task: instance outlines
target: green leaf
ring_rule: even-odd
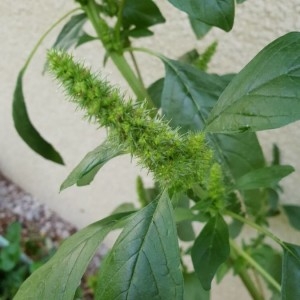
[[[82,28],[85,23],[87,19],[86,13],[82,13],[71,17],[69,21],[65,24],[58,36],[53,46],[51,47],[62,50],[66,50],[72,47],[73,46],[78,46],[83,43],[83,39],[79,44],[80,39],[81,39],[86,35]],[[89,40],[87,39],[84,41],[86,42]]]
[[[226,31],[230,31],[233,27],[235,8],[235,0],[169,0],[174,6],[188,14],[190,18],[196,19],[209,25],[215,26],[220,28]]]
[[[76,48],[82,45],[91,41],[97,40],[99,38],[90,35],[85,32],[83,32],[82,35],[80,35],[78,39],[76,44]]]
[[[88,153],[69,175],[66,179],[62,184],[60,190],[63,190],[75,184],[79,186],[86,185],[90,183],[94,178],[97,173],[103,165],[113,158],[120,155],[125,153],[124,149],[114,140],[108,139],[103,143],[92,151]]]
[[[9,242],[9,245],[6,246],[0,250],[0,270],[2,270],[6,272],[11,271],[16,265],[19,262],[21,254],[21,246],[20,242],[21,238],[21,224],[17,222],[14,222],[9,225],[6,232],[5,237]]]
[[[211,109],[214,105],[220,94],[228,83],[228,81],[219,76],[208,74],[189,65],[173,60],[172,60],[163,57],[166,73],[162,95],[162,104],[163,114],[170,120],[170,125],[176,127],[180,126],[183,131],[193,130],[193,131],[202,129],[205,125],[205,121]]]
[[[82,277],[88,265],[99,245],[105,237],[119,223],[117,222],[129,215],[125,213],[111,216],[95,223],[79,231],[72,236],[65,240],[53,257],[48,262],[33,273],[22,285],[14,299],[17,300],[29,299],[33,300],[48,299],[63,299],[68,300],[73,299],[74,295]]]
[[[284,205],[282,206],[284,210],[284,211],[286,214],[290,223],[295,229],[300,230],[300,206],[294,205]]]
[[[185,273],[183,274],[184,278],[184,300],[209,300],[210,298],[210,292],[203,289],[195,273]]]
[[[295,169],[291,166],[285,165],[277,165],[273,166],[266,167],[254,170],[246,174],[241,177],[236,181],[235,188],[241,190],[247,190],[261,188],[271,187],[278,183],[281,179],[292,173]]]
[[[159,200],[153,202],[137,213],[124,228],[103,265],[100,272],[99,283],[96,293],[97,299],[143,299],[147,300],[158,299],[175,299],[182,300],[183,294],[183,280],[180,268],[179,251],[176,230],[173,218],[172,206],[166,193],[164,193]]]
[[[296,300],[300,299],[300,283],[299,285],[300,279],[300,246],[287,243],[285,243],[283,261],[282,280],[281,285],[282,283],[281,300]]]
[[[206,132],[221,132],[226,133],[265,130],[280,127],[300,119],[300,32],[293,32],[285,35],[274,41],[265,48],[233,79],[222,94],[207,121]]]
[[[161,107],[161,103],[162,95],[164,84],[164,78],[161,78],[157,80],[150,85],[147,90],[150,97],[152,101],[157,108],[159,108]]]
[[[209,220],[197,238],[192,248],[191,255],[195,271],[202,285],[205,290],[209,290],[211,287],[211,282],[217,270],[222,263],[225,262],[229,255],[230,250],[229,241],[229,236],[227,224],[226,224],[221,215],[217,215]]]
[[[54,149],[52,145],[45,141],[38,131],[34,127],[31,122],[28,114],[24,98],[23,91],[23,77],[26,70],[26,67],[19,72],[13,97],[13,105],[12,110],[14,123],[16,130],[25,143],[33,150],[45,158],[59,164],[64,164],[63,160],[58,152]]]
[[[128,28],[133,25],[137,28],[145,28],[161,23],[166,22],[155,3],[151,0],[136,1],[136,0],[124,0],[123,17],[122,19],[124,28]]]
[[[189,17],[189,20],[194,33],[196,35],[197,39],[201,39],[202,38],[210,31],[212,27],[209,25],[196,19]]]
[[[129,36],[131,37],[138,38],[152,36],[154,34],[153,31],[150,30],[146,28],[135,28],[131,30],[128,33]]]

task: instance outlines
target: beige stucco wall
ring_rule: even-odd
[[[30,150],[20,139],[14,130],[11,115],[12,94],[18,72],[39,37],[55,20],[74,6],[72,1],[32,1],[15,1],[1,0],[0,5],[0,35],[1,41],[0,54],[0,170],[26,190],[32,193],[38,200],[46,203],[68,220],[81,227],[106,216],[121,202],[135,200],[135,177],[142,172],[128,156],[115,159],[105,166],[91,186],[80,188],[74,187],[58,194],[60,184],[85,154],[104,140],[105,132],[99,130],[82,119],[82,113],[75,110],[73,105],[65,101],[63,95],[48,75],[41,76],[45,57],[45,49],[52,45],[58,31],[52,34],[42,45],[29,68],[25,78],[24,90],[31,119],[40,132],[60,151],[66,162],[66,167],[56,165],[43,159]],[[249,0],[238,6],[234,29],[229,34],[215,28],[203,41],[195,41],[185,15],[175,9],[165,0],[156,1],[167,19],[167,24],[155,28],[156,36],[152,39],[144,39],[143,44],[163,53],[168,57],[175,58],[191,48],[195,47],[201,51],[210,43],[215,40],[219,41],[218,51],[211,64],[211,72],[237,72],[261,49],[275,38],[287,32],[300,29],[300,4],[298,0],[285,1],[277,0]],[[300,146],[300,123],[286,127],[282,129],[261,133],[260,136],[265,149],[270,153],[270,143],[275,140],[283,149],[283,158],[285,163],[292,164],[296,167],[296,172],[284,182],[286,192],[285,201],[300,203],[299,196],[300,163],[298,158]],[[100,69],[103,52],[96,42],[79,49],[75,54],[92,64],[95,69]],[[139,58],[145,70],[145,79],[149,83],[164,71],[159,61],[141,54]],[[223,290],[219,291],[221,299],[249,299],[246,295],[237,291],[233,285],[227,289],[228,295]],[[125,91],[126,86],[113,66],[109,64],[105,72],[113,82],[120,84]],[[295,242],[300,240],[299,236],[290,235],[288,241]],[[151,184],[151,179],[145,176],[147,184]],[[274,227],[280,227],[276,221]],[[280,234],[285,235],[284,228]]]

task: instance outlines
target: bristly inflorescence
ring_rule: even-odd
[[[168,189],[187,190],[197,183],[213,189],[210,193],[213,198],[222,196],[224,191],[220,166],[215,163],[212,152],[207,145],[203,133],[190,133],[182,135],[176,130],[172,129],[164,119],[158,116],[154,118],[150,117],[150,112],[146,109],[146,105],[125,101],[123,96],[117,88],[113,87],[106,81],[91,73],[89,69],[79,63],[75,63],[68,53],[52,50],[48,52],[49,69],[63,86],[72,100],[85,110],[88,117],[94,119],[102,126],[109,128],[112,133],[127,150],[131,154],[139,159],[140,164],[150,170],[154,175],[155,179]]]

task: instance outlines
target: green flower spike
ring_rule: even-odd
[[[182,135],[176,130],[172,129],[164,119],[158,116],[154,118],[150,117],[151,112],[147,110],[145,104],[134,104],[131,100],[125,101],[123,96],[117,88],[113,87],[106,81],[91,73],[89,69],[80,64],[73,61],[72,56],[64,52],[50,50],[48,54],[49,69],[63,86],[73,102],[86,111],[87,118],[94,120],[102,126],[109,128],[111,134],[116,137],[121,145],[132,155],[138,158],[140,164],[151,171],[157,181],[161,183],[163,187],[177,191],[184,191],[199,183],[206,189],[214,188],[215,192],[211,191],[210,194],[215,198],[216,196],[224,198],[221,194],[223,190],[223,183],[211,151],[208,147],[203,133],[190,133]],[[209,181],[210,173],[213,178]]]

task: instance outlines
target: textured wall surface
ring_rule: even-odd
[[[91,186],[81,188],[73,187],[59,194],[58,190],[62,181],[85,154],[103,141],[105,137],[105,131],[99,130],[82,119],[82,113],[75,110],[74,106],[64,100],[63,94],[52,81],[49,75],[41,76],[45,59],[45,50],[53,44],[59,29],[48,37],[37,52],[25,76],[24,91],[31,119],[40,132],[60,151],[66,161],[66,166],[59,166],[43,159],[31,151],[20,139],[14,130],[11,114],[12,95],[17,75],[26,58],[40,36],[53,22],[74,6],[73,1],[32,1],[15,1],[1,0],[0,5],[0,36],[1,40],[0,73],[0,93],[1,97],[0,116],[0,170],[41,201],[45,202],[68,220],[81,227],[106,216],[120,202],[136,200],[135,187],[135,175],[143,173],[128,156],[118,158],[108,163],[98,175]],[[218,50],[210,66],[210,71],[223,73],[238,72],[260,50],[275,38],[290,31],[300,30],[300,4],[298,0],[285,1],[277,0],[248,0],[237,8],[234,28],[229,34],[215,28],[201,41],[196,41],[190,28],[185,14],[177,11],[165,0],[156,1],[168,21],[165,25],[155,27],[156,36],[152,39],[144,39],[141,43],[173,59],[193,48],[203,51],[208,44],[215,40],[219,42]],[[296,123],[277,130],[259,133],[265,151],[270,154],[272,142],[276,142],[282,149],[284,163],[293,164],[297,171],[284,182],[285,192],[284,201],[300,203],[299,195],[300,163],[298,158],[300,146],[300,124]],[[98,43],[93,43],[76,50],[76,56],[83,58],[97,70],[101,68],[103,52]],[[144,76],[148,84],[164,72],[161,64],[157,59],[141,54],[138,59],[145,71]],[[111,81],[117,83],[126,91],[126,85],[113,66],[109,63],[105,73]],[[233,286],[225,292],[217,289],[215,293],[222,293],[221,299],[248,299],[246,295],[240,294]],[[289,242],[295,240],[296,236],[290,236]],[[145,183],[150,184],[151,180],[148,176]],[[281,227],[275,222],[274,227]]]

